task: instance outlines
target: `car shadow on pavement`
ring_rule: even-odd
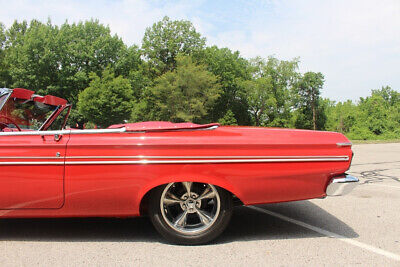
[[[126,219],[114,218],[78,218],[56,219],[0,219],[0,241],[7,241],[68,242],[157,242],[166,243],[158,234],[147,217],[139,217]],[[321,237],[322,235],[294,224],[287,222],[275,217],[247,207],[236,207],[231,221],[226,231],[213,244],[220,244],[238,241],[292,239],[316,237]],[[324,210],[309,201],[293,202],[258,206],[264,209],[270,210],[344,236],[351,238],[359,236],[349,226]]]
[[[157,234],[148,217],[137,217],[133,218],[74,218],[38,219],[4,219],[0,220],[0,241],[44,241],[42,242],[55,241],[60,242],[64,241],[71,242],[152,242],[163,241],[161,237]]]
[[[223,236],[219,240],[219,242],[230,242],[242,240],[265,240],[288,239],[294,239],[316,237],[322,237],[325,236],[295,224],[262,212],[244,207],[240,207],[236,209],[231,222]],[[357,233],[345,223],[310,201],[298,201],[296,202],[291,202],[263,205],[259,205],[258,207],[308,224],[349,238],[359,237]]]

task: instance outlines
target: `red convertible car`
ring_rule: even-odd
[[[0,216],[4,218],[41,217],[82,217],[99,216],[128,217],[148,214],[156,229],[169,241],[182,244],[198,244],[207,242],[218,236],[228,225],[234,204],[248,205],[322,198],[328,195],[339,195],[349,192],[359,180],[345,173],[350,167],[352,157],[351,142],[341,133],[330,132],[254,127],[223,127],[217,124],[200,125],[189,123],[149,122],[114,125],[106,129],[84,130],[64,128],[71,108],[66,100],[53,96],[40,96],[27,89],[0,89]]]

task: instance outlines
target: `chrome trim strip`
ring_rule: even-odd
[[[26,161],[28,162],[0,162],[0,166],[5,165],[63,165],[65,164],[64,161],[55,161],[45,162],[47,161],[30,162]]]
[[[110,129],[96,129],[78,130],[71,130],[70,133],[71,135],[80,134],[88,134],[105,133],[121,133],[126,132],[126,127],[120,127],[122,128]]]
[[[329,160],[336,159],[345,161],[350,159],[348,156],[144,156],[140,155],[138,156],[68,156],[62,158],[69,159],[144,159],[142,160],[151,159],[301,159],[317,159],[322,160],[327,159]],[[24,157],[16,156],[0,156],[0,159],[60,159],[60,157],[43,156],[41,157],[32,157],[22,156]]]
[[[346,160],[350,160],[348,156],[70,156],[65,159],[326,159],[324,158],[330,159],[334,158]]]
[[[90,165],[113,164],[119,165],[124,164],[129,164],[127,165],[134,164],[188,164],[211,163],[256,163],[279,162],[298,162],[333,161],[344,161],[341,159],[233,159],[229,160],[228,158],[223,160],[148,160],[126,161],[70,161],[66,162],[66,165]]]
[[[121,127],[123,128],[111,129],[98,129],[78,130],[69,130],[49,131],[36,131],[16,132],[0,132],[0,136],[31,136],[35,135],[40,136],[46,136],[60,134],[58,135],[69,134],[73,135],[78,134],[83,134],[114,133],[119,133],[126,132],[126,127]]]
[[[12,156],[4,156],[0,157],[0,159],[64,159],[64,157],[38,157],[40,156],[36,157],[28,157]]]
[[[346,161],[346,158],[277,158],[273,159],[234,159],[196,160],[145,160],[147,159],[130,161],[126,160],[122,161],[66,161],[64,165],[120,165],[151,164],[199,164],[222,163],[258,163],[291,162],[314,162],[337,161]],[[19,162],[0,162],[0,165],[60,165],[64,164],[64,161],[53,161]]]
[[[352,146],[352,143],[350,142],[344,142],[342,143],[336,143],[337,146],[341,147]]]
[[[59,131],[30,131],[12,132],[0,132],[0,136],[44,136],[60,134],[69,134],[70,132],[70,130],[63,130]]]

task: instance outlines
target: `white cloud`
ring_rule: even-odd
[[[105,0],[93,1],[64,0],[56,1],[49,0],[35,1],[23,0],[7,1],[1,0],[0,21],[10,26],[16,18],[18,20],[30,20],[34,18],[45,22],[49,18],[56,24],[61,24],[68,20],[68,22],[77,22],[82,20],[95,19],[99,19],[101,23],[110,25],[112,32],[116,33],[124,39],[129,44],[136,43],[140,43],[146,28],[150,26],[155,22],[162,19],[166,15],[179,19],[186,18],[193,5],[189,5],[184,2],[165,3],[154,6],[154,2],[142,0],[129,0],[109,1]]]
[[[371,89],[390,84],[395,89],[400,90],[400,73],[398,66],[400,62],[400,1],[396,0],[323,0],[302,0],[228,1],[224,2],[199,0],[195,1],[176,0],[167,2],[159,0],[103,0],[93,1],[64,0],[58,1],[46,0],[38,1],[18,0],[8,1],[0,0],[0,21],[10,26],[15,19],[21,20],[34,18],[45,21],[49,18],[56,24],[62,24],[67,18],[70,23],[95,17],[105,24],[109,24],[112,31],[120,36],[129,44],[140,44],[145,29],[166,15],[174,19],[189,19],[208,40],[208,44],[214,44],[240,51],[246,57],[274,55],[285,60],[300,56],[302,71],[320,71],[325,74],[326,84],[322,95],[338,100],[353,99],[368,95]]]
[[[397,67],[400,62],[400,1],[316,1],[273,1],[271,7],[274,11],[273,18],[269,18],[268,23],[264,23],[268,19],[257,13],[248,23],[253,26],[248,30],[240,31],[224,32],[212,37],[213,42],[239,50],[246,56],[251,57],[258,55],[265,56],[273,54],[280,58],[288,59],[300,56],[302,71],[320,71],[325,74],[326,84],[323,95],[334,99],[343,100],[348,98],[356,99],[360,96],[367,96],[371,89],[378,88],[383,85],[391,85],[396,89],[400,89],[400,72]]]

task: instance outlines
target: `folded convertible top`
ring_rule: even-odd
[[[64,105],[68,104],[66,100],[55,96],[49,95],[43,96],[35,95],[33,91],[22,88],[16,88],[11,90],[12,92],[11,97],[28,100],[32,99],[33,101],[43,103],[45,104],[55,106]]]

